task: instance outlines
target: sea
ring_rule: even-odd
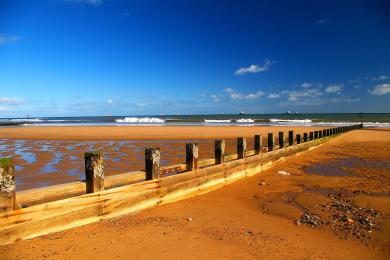
[[[241,113],[239,114],[220,114],[198,115],[165,115],[131,116],[93,116],[71,117],[39,117],[11,118],[0,118],[0,127],[6,127],[12,125],[17,125],[22,127],[41,126],[138,126],[159,125],[163,126],[176,125],[206,125],[225,126],[229,125],[250,126],[339,126],[355,124],[361,122],[367,127],[390,127],[390,113],[324,113],[302,114],[285,113],[281,114],[247,114]]]

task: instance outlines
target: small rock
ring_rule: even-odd
[[[263,181],[258,184],[262,186],[266,185],[266,183],[267,182]]]
[[[187,218],[188,221],[191,221],[194,220],[190,217]]]

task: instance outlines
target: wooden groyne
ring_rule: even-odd
[[[326,129],[307,133],[294,135],[293,131],[289,131],[286,141],[283,132],[278,133],[278,144],[275,144],[273,133],[268,133],[267,147],[262,147],[262,136],[256,135],[254,139],[254,150],[247,151],[246,138],[237,137],[237,154],[231,155],[225,155],[225,140],[215,140],[215,158],[199,159],[199,148],[197,143],[186,143],[186,163],[164,167],[160,167],[160,151],[158,147],[145,148],[145,171],[129,172],[104,178],[103,151],[89,152],[85,154],[85,166],[86,182],[75,182],[42,188],[16,192],[13,160],[8,158],[0,159],[0,206],[3,210],[0,214],[0,245],[59,231],[109,218],[131,213],[161,204],[168,203],[211,191],[244,178],[255,175],[282,161],[289,156],[296,155],[316,147],[339,134],[352,130],[362,128],[362,124],[356,125]]]

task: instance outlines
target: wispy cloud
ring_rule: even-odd
[[[282,96],[278,93],[269,93],[267,97],[270,99],[277,99],[281,97]]]
[[[254,93],[245,94],[239,93],[232,89],[232,88],[229,88],[225,89],[225,91],[229,96],[232,100],[253,100],[258,98],[264,95],[265,93],[261,91],[258,91]]]
[[[125,17],[130,17],[131,15],[128,9],[123,9],[122,12],[122,16]]]
[[[8,111],[16,109],[17,107],[26,103],[25,101],[19,98],[4,97],[0,97],[0,111]]]
[[[369,89],[368,92],[369,94],[373,95],[382,96],[380,95],[385,95],[390,93],[390,83],[388,83],[384,84],[376,85],[373,89]]]
[[[313,83],[309,83],[305,82],[301,84],[301,87],[307,89],[305,88],[309,88],[313,86]]]
[[[255,64],[253,64],[248,67],[242,67],[236,70],[235,75],[243,75],[249,73],[257,73],[264,72],[269,70],[271,65],[275,62],[272,61],[267,59],[263,65],[261,66],[259,66]]]
[[[217,103],[218,102],[221,100],[221,96],[216,94],[213,94],[210,96],[213,101]]]
[[[375,76],[370,79],[373,81],[379,81],[386,80],[389,78],[385,75],[381,75],[379,76]]]
[[[328,24],[332,21],[331,20],[327,18],[325,19],[320,19],[316,21],[317,25],[323,25]]]
[[[75,3],[86,4],[97,6],[101,4],[104,1],[102,0],[63,0],[63,2]]]
[[[0,32],[0,46],[3,45],[10,43],[16,42],[20,40],[21,39],[20,37],[16,35],[12,35],[2,34]]]
[[[267,97],[271,99],[274,98],[285,98],[280,104],[284,106],[291,106],[289,105],[298,106],[316,106],[331,103],[348,102],[346,103],[357,102],[361,99],[346,97],[341,95],[341,91],[344,85],[340,84],[329,85],[324,89],[323,84],[302,83],[299,89],[293,90],[285,90],[278,93],[270,93]],[[337,93],[338,97],[333,95]]]
[[[333,85],[329,85],[325,90],[326,93],[340,93],[341,90],[343,86],[342,84],[335,84]]]
[[[323,92],[318,88],[306,88],[306,89],[290,91],[288,90],[281,92],[282,94],[287,95],[287,101],[291,103],[297,105],[311,105],[315,104],[322,103],[322,99],[321,101],[320,98],[323,94]]]
[[[0,97],[0,104],[15,105],[17,105],[25,103],[26,102],[19,98],[2,97]]]

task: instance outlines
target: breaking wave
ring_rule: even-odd
[[[203,122],[206,123],[231,123],[232,120],[228,119],[230,120],[226,120],[210,119],[204,119]]]
[[[143,118],[135,117],[126,117],[122,119],[116,119],[115,122],[120,123],[140,124],[161,124],[165,123],[165,120],[159,118],[141,117]]]
[[[256,121],[253,119],[237,119],[236,122],[239,123],[253,123]]]

